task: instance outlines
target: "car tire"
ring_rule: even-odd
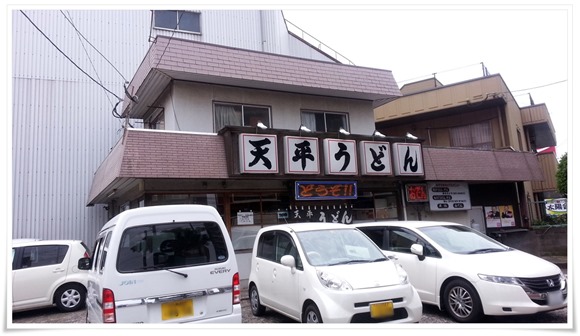
[[[260,302],[260,297],[256,286],[255,285],[251,285],[249,292],[250,299],[250,303],[252,314],[255,316],[260,316],[264,315],[266,309]]]
[[[319,310],[315,304],[313,303],[309,303],[304,312],[303,319],[302,323],[323,323],[323,321]]]
[[[455,279],[448,283],[445,288],[443,300],[444,306],[448,314],[456,321],[462,323],[471,323],[479,321],[483,316],[483,310],[481,305],[481,301],[474,287],[465,280]]]
[[[66,284],[62,286],[55,292],[54,301],[58,309],[63,312],[68,312],[77,311],[85,307],[86,301],[86,289],[82,285],[78,284],[70,283],[72,284]]]

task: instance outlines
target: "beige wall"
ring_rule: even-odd
[[[161,100],[158,106],[165,106],[165,125],[167,130],[175,130],[195,132],[214,132],[213,125],[213,101],[246,104],[271,106],[272,128],[298,130],[301,123],[300,118],[300,110],[305,109],[332,112],[339,112],[348,113],[351,134],[372,134],[375,128],[372,102],[368,101],[306,95],[272,91],[250,89],[177,81],[174,86],[173,92],[169,91]]]

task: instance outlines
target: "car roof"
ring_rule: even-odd
[[[349,225],[340,223],[316,222],[303,222],[299,223],[295,223],[281,224],[269,226],[262,229],[264,231],[279,229],[282,229],[288,231],[302,232],[305,231],[326,230],[335,229],[346,229],[353,228]]]
[[[21,238],[19,239],[13,239],[12,242],[12,247],[17,247],[31,245],[52,245],[56,244],[65,245],[73,244],[83,242],[80,240],[51,240],[31,239],[27,239]]]
[[[459,225],[466,226],[458,223],[442,221],[425,221],[412,220],[408,221],[386,221],[368,222],[352,224],[356,227],[370,227],[391,226],[406,227],[413,228],[417,228],[433,226],[450,225]]]

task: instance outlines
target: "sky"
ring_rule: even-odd
[[[286,19],[358,66],[391,70],[399,86],[418,80],[435,77],[445,85],[482,76],[484,66],[490,74],[500,74],[520,107],[530,106],[530,98],[535,104],[546,103],[556,132],[558,158],[568,151],[570,116],[572,112],[571,97],[572,80],[571,11],[563,6],[537,5],[434,5],[428,6],[408,5],[355,6],[339,5],[323,7],[315,6],[298,10],[282,10]]]

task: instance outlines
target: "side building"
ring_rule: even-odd
[[[468,223],[485,233],[498,236],[506,233],[529,229],[533,222],[545,215],[543,200],[556,194],[555,174],[557,161],[553,152],[539,154],[538,150],[556,145],[555,132],[545,103],[520,108],[500,74],[485,74],[481,77],[446,85],[433,78],[408,84],[401,88],[402,97],[376,103],[375,114],[377,129],[388,135],[401,135],[410,132],[423,140],[426,166],[432,168],[426,172],[424,184],[426,198],[413,204],[416,210],[410,213],[410,218],[443,219]]]

